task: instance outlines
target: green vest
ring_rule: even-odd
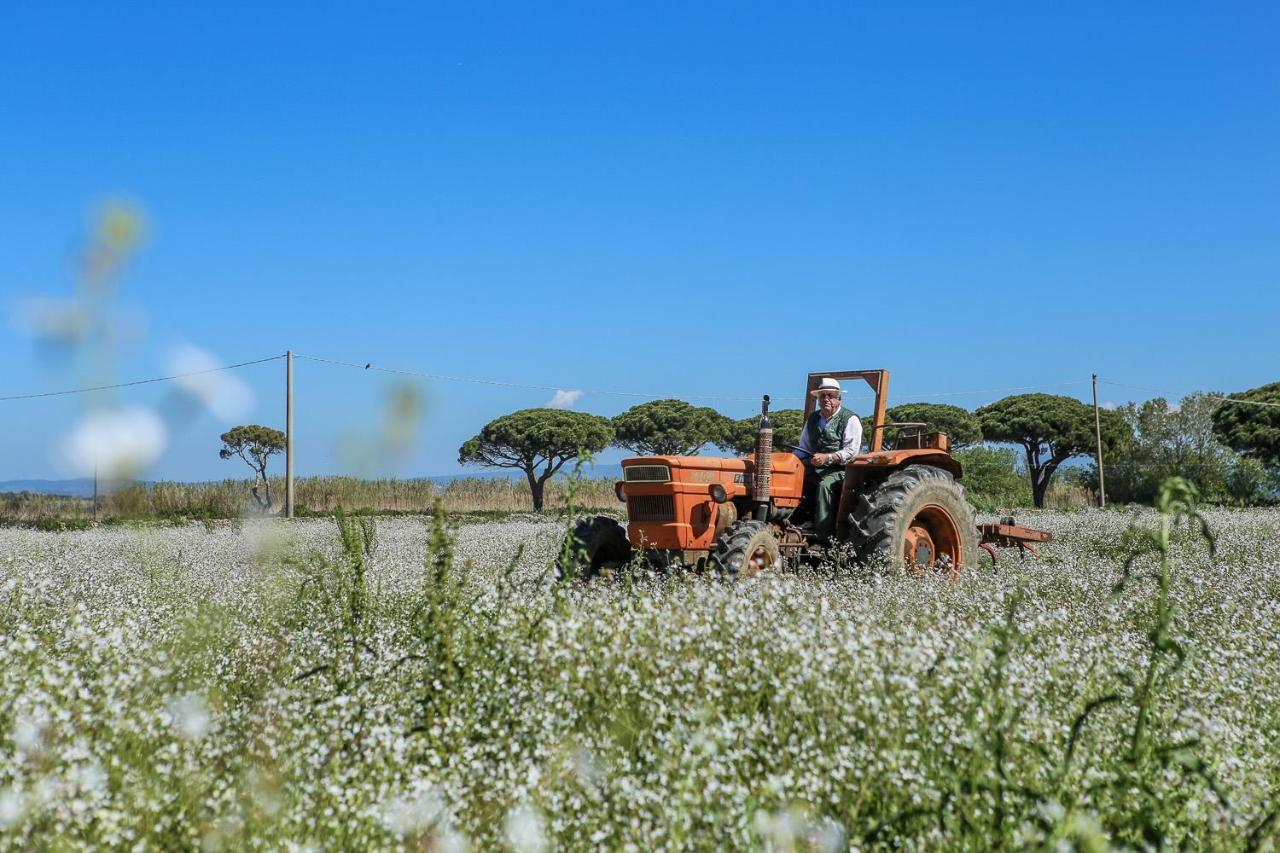
[[[845,428],[849,421],[854,416],[852,412],[842,407],[832,417],[823,429],[819,430],[818,423],[821,416],[820,411],[815,411],[808,420],[805,427],[808,438],[808,444],[813,453],[833,453],[841,450]],[[861,448],[854,448],[854,453],[858,452]]]

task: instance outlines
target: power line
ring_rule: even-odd
[[[320,363],[442,381],[457,382],[526,390],[552,391],[576,390],[583,394],[648,399],[662,399],[671,395],[613,389],[575,389],[564,386],[453,375],[405,368],[385,367],[368,362],[360,363],[295,353],[293,357]],[[98,386],[37,393],[0,396],[0,402],[14,401],[97,392],[174,380],[216,372],[236,369],[282,359],[287,356],[281,354],[234,364],[171,375]],[[948,397],[1039,390],[1085,384],[1091,380],[1082,379],[1034,385],[1012,386],[904,395],[898,398],[899,402]],[[757,402],[760,397],[752,396],[699,394],[682,396],[695,400],[742,402]],[[1175,396],[1181,396],[1166,389],[1115,381],[1099,377],[1099,381],[1115,386]],[[1249,400],[1213,394],[1208,396],[1219,401],[1280,408],[1280,403]],[[774,396],[777,401],[798,401],[804,397]],[[851,396],[859,393],[850,391]]]
[[[294,357],[322,363],[444,381],[460,382],[521,389],[547,391],[577,390],[584,394],[654,399],[669,397],[670,393],[660,394],[610,389],[574,389],[569,386],[518,382],[443,374],[404,368],[382,367],[369,362],[361,363],[294,353]],[[909,395],[899,399],[911,400],[940,397],[1045,389],[1071,385],[1086,384],[1091,380],[1071,380],[1062,382],[1033,385]],[[758,402],[758,396],[712,395],[682,395],[686,399],[743,402]],[[804,400],[802,396],[772,396],[775,401],[793,401]],[[845,395],[871,396],[865,392],[850,392]]]
[[[1114,381],[1099,377],[1099,381],[1114,386],[1157,393],[1171,397],[1181,397],[1186,395],[1181,393],[1163,389]],[[1206,394],[1205,397],[1223,402],[1230,402],[1249,405],[1280,408],[1280,403],[1235,398],[1217,394]]]
[[[1020,391],[1040,390],[1042,389],[1063,387],[1073,385],[1087,384],[1092,380],[1082,379],[1036,385],[1018,386],[1011,386],[995,388],[921,394],[904,395],[902,399],[912,400],[929,398],[970,395]]]
[[[336,365],[395,374],[412,376],[436,380],[468,383],[529,390],[554,391],[575,390],[585,394],[656,399],[670,397],[669,393],[663,394],[607,389],[583,389],[560,385],[550,385],[441,374],[410,369],[377,366],[370,362],[360,363],[318,357],[295,353],[294,358]],[[760,398],[756,396],[708,395],[683,395],[689,399],[758,402]]]
[[[281,359],[286,357],[282,354],[275,356],[223,366],[181,373],[168,376],[149,378],[114,384],[47,392],[6,396],[0,397],[0,402],[60,396],[95,392],[175,380],[210,373],[235,369]]]

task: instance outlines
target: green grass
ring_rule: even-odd
[[[502,478],[460,478],[442,486],[426,479],[397,480],[393,479],[370,480],[340,477],[299,477],[295,484],[295,515],[301,517],[333,517],[338,506],[363,515],[397,516],[429,514],[437,500],[452,514],[517,514],[530,511],[532,506],[528,485],[522,480]],[[135,483],[99,497],[96,516],[100,523],[160,523],[183,524],[193,521],[251,518],[263,515],[250,498],[251,481],[228,480],[203,483],[158,482],[147,486]],[[0,526],[34,527],[38,529],[83,529],[92,525],[95,515],[92,499],[25,493],[0,495]],[[614,510],[617,506],[612,478],[582,479],[576,486],[575,506]],[[563,512],[568,502],[569,484],[562,476],[547,482],[545,507],[548,512]],[[280,514],[284,493],[284,480],[272,477],[273,514]]]

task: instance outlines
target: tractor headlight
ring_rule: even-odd
[[[622,480],[615,483],[615,494],[620,502],[626,502],[625,484]]]
[[[727,492],[722,484],[716,483],[710,485],[709,490],[710,495],[713,501],[719,504],[725,503],[728,499]]]

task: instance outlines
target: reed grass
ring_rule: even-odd
[[[532,511],[529,488],[524,480],[490,477],[465,477],[442,485],[428,479],[364,479],[342,476],[315,476],[295,479],[295,510],[299,515],[332,514],[339,506],[350,511],[395,514],[430,514],[438,497],[447,513]],[[261,515],[250,495],[253,480],[227,480],[190,483],[166,481],[127,484],[99,497],[96,517],[99,522],[122,520],[228,519]],[[24,492],[0,494],[0,524],[30,525],[57,529],[87,526],[95,517],[92,499]],[[612,478],[582,478],[571,501],[575,510],[618,510]],[[1077,482],[1053,483],[1046,495],[1046,509],[1073,510],[1096,505],[1096,494]],[[568,478],[555,478],[546,485],[546,510],[560,512],[570,504]],[[274,513],[283,509],[284,478],[270,478]]]
[[[528,485],[522,480],[477,477],[457,479],[443,485],[427,479],[362,479],[351,477],[303,477],[295,480],[295,510],[301,515],[333,513],[339,506],[354,512],[429,514],[437,498],[447,513],[533,511]],[[126,519],[199,519],[233,518],[260,515],[250,495],[252,480],[229,480],[189,483],[163,481],[150,484],[132,483],[99,497],[96,516],[99,522]],[[24,492],[17,494],[0,494],[0,523],[55,527],[80,527],[95,517],[92,499]],[[579,509],[608,509],[618,507],[611,478],[583,479],[577,486],[572,503]],[[546,508],[552,512],[566,508],[568,500],[568,482],[554,479],[546,484]],[[284,498],[284,478],[271,478],[271,492],[274,511],[280,511]]]

